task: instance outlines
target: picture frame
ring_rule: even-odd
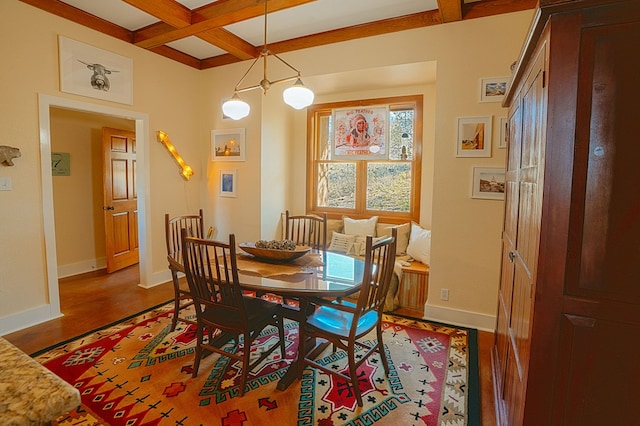
[[[496,167],[473,167],[473,177],[472,181],[471,198],[478,199],[504,200],[506,172],[504,168]]]
[[[133,63],[132,59],[59,35],[59,55],[60,91],[73,94],[105,100],[129,105],[133,105]]]
[[[220,188],[219,195],[222,197],[237,197],[237,170],[233,169],[234,170],[220,170]]]
[[[70,176],[70,153],[66,152],[51,152],[52,176]]]
[[[481,78],[480,81],[480,95],[479,102],[502,102],[507,89],[510,77],[503,77]]]
[[[215,130],[211,130],[211,153],[212,161],[245,161],[245,153],[246,149],[245,140],[245,128],[233,128],[235,129]]]
[[[332,159],[353,160],[359,159],[376,160],[388,159],[389,155],[388,141],[389,127],[388,119],[389,115],[389,109],[387,105],[369,106],[364,107],[335,109],[331,112],[334,125],[333,130]]]
[[[507,147],[508,137],[508,121],[507,117],[500,117],[499,119],[500,131],[500,138],[498,144],[498,148],[502,149]]]
[[[457,130],[456,157],[491,157],[492,133],[492,116],[481,116],[479,117],[459,117],[457,121]]]

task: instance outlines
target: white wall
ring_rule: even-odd
[[[166,277],[166,255],[164,244],[163,214],[197,210],[200,206],[199,186],[205,183],[204,168],[199,164],[201,147],[208,143],[208,137],[199,131],[202,127],[200,80],[204,77],[198,71],[55,16],[16,0],[0,1],[0,51],[10,65],[2,67],[0,73],[3,97],[0,103],[0,133],[4,136],[0,143],[20,148],[22,155],[13,167],[0,166],[0,176],[12,178],[13,190],[0,192],[0,234],[4,242],[0,245],[0,335],[46,318],[51,302],[44,236],[43,197],[45,190],[41,171],[38,94],[98,105],[149,116],[149,140],[137,141],[148,146],[149,177],[150,223],[143,223],[151,237],[149,269],[151,277]],[[134,105],[125,105],[60,92],[58,80],[58,34],[134,59]],[[167,132],[186,161],[195,163],[196,177],[186,184],[178,174],[177,166],[162,146],[155,141],[155,132],[161,129]]]
[[[148,158],[150,223],[144,223],[150,235],[151,274],[159,279],[166,272],[163,215],[195,211],[204,206],[206,226],[214,225],[220,237],[234,231],[239,241],[250,241],[271,233],[282,207],[296,209],[304,205],[304,191],[297,190],[306,176],[299,166],[305,162],[306,113],[276,111],[276,89],[265,98],[259,91],[243,94],[252,106],[252,114],[239,122],[221,119],[220,104],[228,96],[249,63],[240,63],[200,72],[47,13],[16,0],[4,0],[0,5],[0,50],[8,60],[1,72],[3,99],[0,104],[2,144],[20,147],[22,154],[14,167],[0,167],[0,176],[12,177],[14,190],[0,192],[0,306],[0,335],[28,323],[29,312],[49,303],[43,231],[43,192],[39,153],[38,93],[149,114]],[[469,199],[471,166],[503,166],[504,151],[495,149],[498,137],[494,135],[494,156],[484,159],[462,159],[454,157],[455,123],[458,116],[493,115],[494,119],[506,113],[498,104],[478,104],[479,78],[508,75],[509,66],[517,57],[533,13],[529,11],[430,27],[314,48],[282,55],[308,76],[329,75],[351,70],[429,61],[437,61],[437,80],[434,87],[425,86],[424,93],[435,98],[428,123],[433,130],[433,170],[433,198],[427,183],[423,199],[422,223],[433,228],[432,265],[429,303],[436,318],[468,321],[483,327],[495,314],[498,279],[502,202]],[[57,40],[58,34],[134,59],[134,105],[128,106],[59,92]],[[246,128],[247,161],[231,164],[238,172],[238,198],[217,198],[219,169],[232,163],[210,162],[210,130],[238,127]],[[196,172],[189,183],[181,179],[174,161],[154,137],[158,129],[167,132],[175,147]],[[278,191],[273,205],[269,203],[262,176]],[[450,302],[437,301],[440,287],[450,288]],[[279,138],[276,152],[264,155],[264,149]],[[373,96],[390,96],[394,89],[367,92]],[[270,171],[273,158],[284,170]],[[282,173],[282,191],[275,185]]]

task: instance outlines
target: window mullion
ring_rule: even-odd
[[[357,175],[356,184],[356,211],[360,214],[364,215],[366,211],[366,204],[367,182],[367,161],[362,160],[358,160],[356,163],[356,177]]]

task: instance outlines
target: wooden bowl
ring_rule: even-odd
[[[301,245],[296,246],[295,250],[284,250],[261,248],[257,248],[253,242],[246,242],[238,245],[242,250],[258,258],[271,261],[285,262],[294,260],[308,253],[311,249],[310,247]]]

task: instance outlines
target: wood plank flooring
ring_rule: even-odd
[[[173,299],[173,290],[170,281],[147,290],[138,286],[139,281],[138,266],[136,265],[109,275],[102,271],[61,279],[59,285],[62,317],[3,336],[7,340],[26,353],[30,354],[74,337],[117,321],[125,317]],[[496,424],[495,418],[493,386],[492,382],[490,353],[494,340],[494,333],[479,331],[478,336],[481,397],[482,426],[492,426]],[[400,309],[394,312],[405,315],[415,314],[415,311],[404,311]]]

